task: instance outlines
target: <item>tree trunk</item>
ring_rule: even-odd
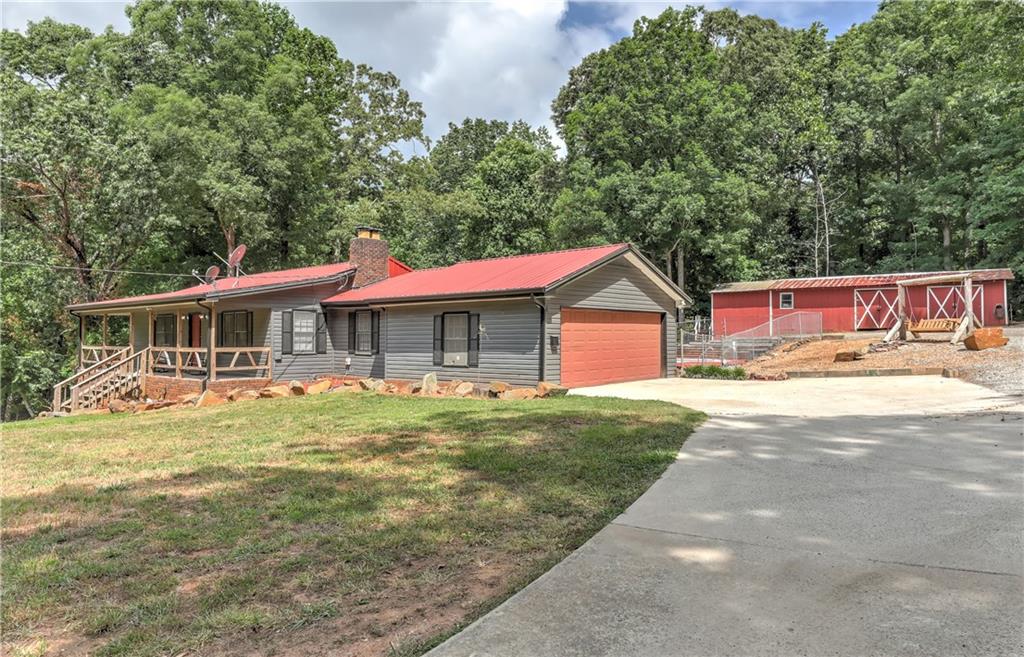
[[[679,288],[685,292],[686,281],[685,278],[685,256],[684,247],[680,245],[676,251],[676,281]]]
[[[943,221],[942,229],[943,265],[946,271],[952,270],[952,255],[951,232],[951,227],[948,220]]]

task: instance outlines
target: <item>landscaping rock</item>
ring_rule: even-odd
[[[110,413],[121,413],[133,411],[133,405],[127,401],[119,399],[113,399],[108,403],[107,408]]]
[[[377,391],[386,384],[381,379],[370,378],[359,380],[359,386],[364,390],[373,391]]]
[[[1009,340],[1003,334],[1002,328],[997,327],[977,328],[973,333],[964,340],[964,345],[968,350],[975,351],[1005,346]]]
[[[293,396],[300,396],[306,394],[306,390],[304,385],[299,381],[291,380],[288,385],[290,392]]]
[[[196,408],[200,408],[218,405],[226,403],[225,399],[221,397],[211,390],[207,390],[199,397],[195,404]]]
[[[525,400],[537,398],[537,391],[533,388],[516,388],[504,391],[500,395],[500,399],[513,400]]]
[[[543,398],[550,397],[556,397],[565,396],[569,390],[562,386],[544,381],[540,381],[537,386],[537,392],[538,396]]]
[[[834,362],[851,362],[856,360],[861,357],[856,351],[839,351],[835,353]]]
[[[186,395],[178,400],[178,403],[185,404],[193,404],[199,399],[200,395],[199,393],[191,393]]]
[[[472,395],[474,390],[474,384],[470,382],[460,382],[459,385],[454,388],[452,394],[459,397],[467,397]]]
[[[331,387],[331,381],[328,379],[323,379],[310,384],[306,390],[306,394],[313,395],[317,395],[328,391]]]
[[[377,392],[383,394],[395,394],[399,392],[398,386],[392,383],[385,382],[383,385],[378,388]]]
[[[259,391],[259,396],[262,398],[276,398],[287,397],[291,395],[291,391],[288,385],[281,385],[269,386]]]
[[[421,392],[422,388],[422,381],[417,381],[412,383],[409,387],[409,392],[412,394],[417,394]]]
[[[234,401],[240,401],[255,400],[260,398],[260,392],[255,390],[243,390],[238,393],[235,397]]]
[[[455,389],[464,382],[461,380],[455,379],[448,383],[445,389],[445,396],[455,396]]]
[[[419,393],[425,395],[435,395],[438,391],[437,373],[431,372],[423,376]]]
[[[499,397],[510,388],[509,384],[499,381],[491,381],[488,387],[488,395],[492,397]]]

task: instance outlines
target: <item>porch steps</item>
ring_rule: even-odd
[[[53,411],[64,413],[100,408],[114,399],[130,396],[140,391],[142,386],[144,366],[149,348],[129,354],[127,349],[101,362],[84,369],[58,384],[54,387]]]

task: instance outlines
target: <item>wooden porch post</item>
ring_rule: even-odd
[[[208,339],[210,348],[208,361],[209,377],[209,381],[216,381],[217,350],[215,337],[216,335],[216,316],[215,305],[211,304],[210,309],[210,318],[208,324],[209,332]]]
[[[147,345],[150,349],[148,359],[148,365],[146,368],[147,374],[152,374],[153,358],[152,350],[154,339],[154,321],[152,309],[147,309],[148,328],[147,333],[148,338],[147,341]]]
[[[175,345],[176,349],[175,354],[175,374],[176,378],[181,378],[181,353],[180,349],[181,343],[181,329],[180,322],[181,314],[180,310],[175,310]]]
[[[134,335],[134,313],[129,312],[128,317],[128,345],[130,354],[135,352],[133,343]]]
[[[82,370],[84,363],[84,353],[85,331],[85,322],[84,315],[78,315],[79,323],[79,341],[78,368]]]

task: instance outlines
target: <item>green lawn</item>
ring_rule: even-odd
[[[670,404],[573,397],[522,402],[416,398],[346,393],[128,416],[100,415],[10,424],[3,429],[3,653],[11,654],[177,655],[182,654],[418,654],[505,598],[569,553],[624,509],[661,474],[703,415]]]

